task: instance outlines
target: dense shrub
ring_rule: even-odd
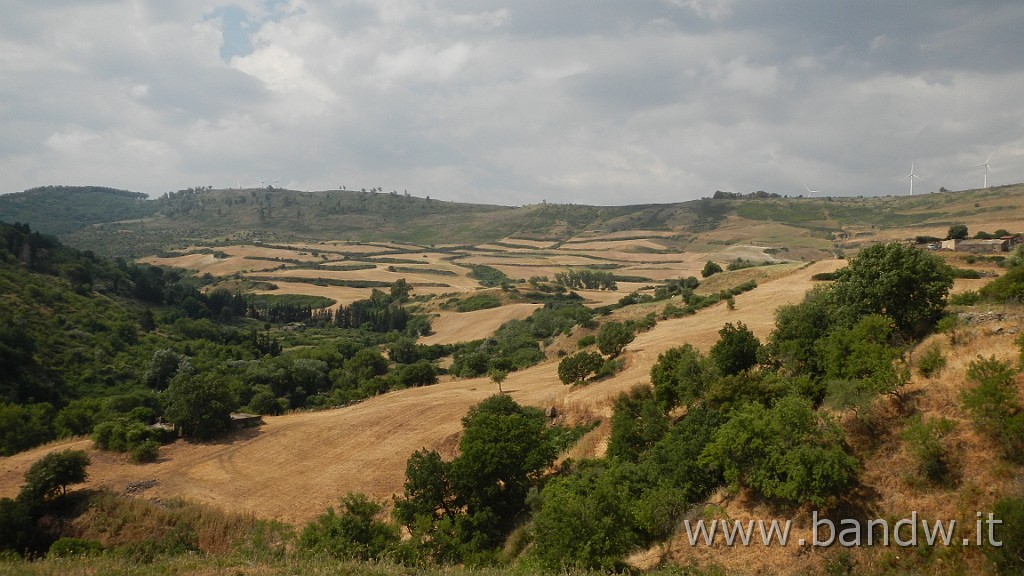
[[[938,374],[946,366],[946,359],[942,352],[942,350],[938,343],[934,343],[922,351],[917,361],[917,369],[919,374],[923,377],[930,378]]]
[[[377,519],[385,508],[380,504],[369,500],[365,495],[349,493],[342,498],[340,512],[335,512],[333,507],[328,508],[327,512],[305,526],[300,536],[299,543],[302,549],[311,552],[328,555],[340,559],[365,560],[376,560],[400,541],[398,526]]]
[[[607,455],[611,458],[635,462],[643,452],[652,446],[664,436],[669,426],[668,419],[659,407],[650,387],[641,385],[619,395],[614,402],[610,436],[608,442]]]
[[[51,545],[47,554],[48,557],[69,558],[76,558],[86,556],[92,556],[101,554],[103,550],[102,546],[98,541],[69,537],[62,537],[56,541]]]
[[[924,420],[920,417],[916,417],[907,425],[902,434],[915,461],[917,476],[929,482],[940,484],[947,480],[952,475],[952,467],[951,456],[941,440],[952,430],[954,423],[946,418]]]
[[[770,408],[754,402],[738,410],[718,431],[699,459],[702,464],[715,466],[722,470],[725,480],[733,485],[751,488],[765,497],[800,504],[808,502],[821,506],[832,501],[852,485],[857,465],[857,460],[847,453],[842,430],[833,422],[816,414],[809,400],[787,395]]]
[[[679,347],[670,349],[660,354],[651,371],[651,379],[654,389],[654,396],[659,406],[666,412],[677,406],[690,405],[702,397],[710,385],[717,377],[713,364],[689,343]]]
[[[713,261],[708,260],[700,273],[703,278],[707,278],[715,274],[723,272],[723,268],[718,264]]]
[[[994,562],[999,573],[1007,575],[1014,575],[1024,573],[1024,529],[1024,498],[1002,498],[994,507],[993,512],[994,518],[1001,520],[1001,524],[995,525],[994,540],[1003,544],[999,547],[989,546],[985,548],[986,555]]]
[[[533,529],[536,535],[534,555],[547,570],[562,572],[577,569],[616,571],[622,568],[622,559],[628,551],[642,542],[631,502],[622,488],[623,479],[617,468],[606,465],[595,465],[566,478],[556,478],[546,485],[540,495],[540,509],[534,514]]]
[[[976,428],[997,442],[1004,455],[1010,459],[1017,460],[1024,458],[1024,413],[1018,400],[1015,382],[1015,371],[1009,364],[999,361],[994,356],[987,359],[979,357],[968,366],[967,379],[977,385],[960,393],[964,408],[969,412]]]

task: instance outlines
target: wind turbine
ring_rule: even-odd
[[[913,193],[914,183],[914,179],[921,179],[914,171],[914,163],[912,162],[910,173],[905,177],[910,180],[910,194],[912,197]]]
[[[993,154],[990,153],[985,162],[980,164],[975,165],[975,167],[984,167],[984,173],[983,188],[987,189],[988,187],[987,182],[987,178],[989,170],[989,162]]]

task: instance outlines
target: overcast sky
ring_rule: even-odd
[[[916,192],[981,187],[989,155],[989,185],[1024,182],[1024,2],[1017,0],[337,0],[238,0],[231,2],[188,0],[0,0],[0,193],[51,184],[110,186],[156,194],[192,186],[247,187],[265,184],[304,190],[379,187],[433,198],[519,205],[540,202],[619,204],[680,201],[711,195],[717,190],[805,195],[808,188],[830,195],[909,194],[908,174],[914,165]]]

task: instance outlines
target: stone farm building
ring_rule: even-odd
[[[941,248],[960,252],[979,253],[992,253],[1007,252],[1023,242],[1020,235],[1010,237],[1006,237],[995,239],[975,239],[953,240],[946,240],[942,242]]]

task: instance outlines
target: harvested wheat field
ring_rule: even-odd
[[[625,239],[623,240],[572,240],[562,245],[562,249],[573,250],[595,251],[596,252],[613,250],[626,251],[665,251],[669,249],[664,245],[647,239]]]
[[[438,344],[447,344],[482,339],[490,336],[505,322],[515,319],[525,319],[535,310],[544,306],[541,304],[509,304],[497,308],[480,310],[469,312],[441,312],[431,320],[432,335],[420,338],[418,342],[425,345]]]
[[[135,482],[156,481],[143,494],[148,497],[184,497],[220,507],[298,523],[312,519],[350,490],[362,492],[382,499],[401,491],[407,457],[420,448],[435,448],[450,457],[465,410],[497,391],[488,377],[446,382],[431,386],[391,392],[345,408],[268,417],[258,430],[241,432],[223,441],[205,444],[176,443],[162,448],[159,462],[143,465],[128,464],[123,456],[92,449],[90,440],[80,440],[42,447],[0,460],[0,496],[14,496],[29,465],[46,452],[66,448],[87,449],[93,461],[88,486],[121,491]],[[626,368],[615,377],[578,388],[567,387],[557,379],[557,360],[553,359],[523,371],[510,374],[502,387],[518,402],[539,407],[557,406],[569,418],[610,415],[612,398],[631,387],[648,381],[650,368],[661,352],[688,342],[705,351],[717,340],[717,332],[725,322],[743,321],[761,338],[769,334],[777,306],[798,302],[812,283],[812,274],[836,269],[843,262],[825,261],[792,272],[737,297],[735,311],[721,304],[689,317],[661,322],[648,332],[639,334],[625,352]]]

